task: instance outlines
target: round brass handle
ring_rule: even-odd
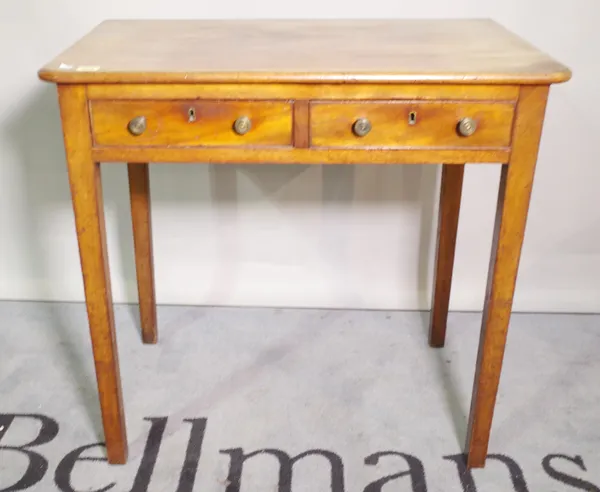
[[[359,137],[363,137],[367,135],[371,131],[372,127],[371,122],[366,118],[359,118],[353,123],[352,129],[355,135]]]
[[[235,132],[239,135],[243,135],[249,132],[251,128],[251,119],[246,116],[241,116],[235,120],[233,127]]]
[[[128,125],[128,129],[131,134],[135,136],[139,136],[146,130],[147,126],[147,122],[145,116],[137,116],[130,121]]]
[[[460,135],[466,137],[473,135],[477,129],[477,122],[471,118],[467,117],[460,120],[457,126],[457,130]]]

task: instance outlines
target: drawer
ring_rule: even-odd
[[[99,146],[231,146],[251,145],[256,146],[290,146],[292,141],[292,103],[285,101],[201,101],[195,100],[163,101],[147,100],[121,101],[91,100],[90,105],[92,131],[95,144]]]
[[[489,148],[508,147],[510,144],[514,105],[510,103],[397,101],[388,102],[356,102],[341,103],[315,102],[311,104],[310,116],[311,147],[409,148],[415,147],[432,148]],[[466,134],[473,133],[467,136],[460,134],[461,129]]]

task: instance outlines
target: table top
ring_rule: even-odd
[[[57,83],[205,83],[209,82],[296,83],[430,83],[545,84],[567,81],[571,76],[568,69],[492,20],[280,20],[242,21],[216,20],[112,20],[104,22],[39,71],[40,78]]]

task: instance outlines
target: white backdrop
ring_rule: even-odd
[[[80,0],[2,0],[0,8],[0,299],[83,300],[83,293],[54,86],[37,81],[36,70],[105,18],[327,18],[492,17],[573,69],[573,81],[552,88],[514,307],[522,311],[600,311],[600,201],[595,193],[600,185],[600,155],[595,146],[600,138],[599,42],[600,1],[594,0],[518,0],[322,1],[287,2],[268,0],[210,2],[193,0],[108,0],[84,2]],[[151,166],[157,293],[159,303],[425,309],[429,307],[439,178],[439,166],[348,166],[314,167],[155,165]],[[479,310],[482,306],[498,183],[498,165],[466,169],[451,309]],[[136,301],[136,291],[126,173],[124,165],[104,165],[103,175],[113,295],[116,301]]]

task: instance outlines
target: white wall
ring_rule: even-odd
[[[189,0],[107,0],[92,2],[77,0],[0,1],[0,299],[82,300],[83,295],[54,86],[37,81],[36,70],[104,18],[303,18],[492,17],[572,68],[574,75],[572,82],[552,88],[517,290],[515,310],[600,311],[600,201],[595,193],[600,185],[600,123],[599,2],[595,0],[498,0],[340,1],[306,0],[297,3],[268,0],[210,2]],[[151,169],[158,301],[164,303],[313,306],[415,309],[428,308],[439,170],[437,166],[359,167],[154,165]],[[479,310],[482,306],[498,180],[498,166],[467,167],[451,308]],[[110,262],[115,301],[135,301],[136,295],[125,166],[107,165],[103,170]]]

